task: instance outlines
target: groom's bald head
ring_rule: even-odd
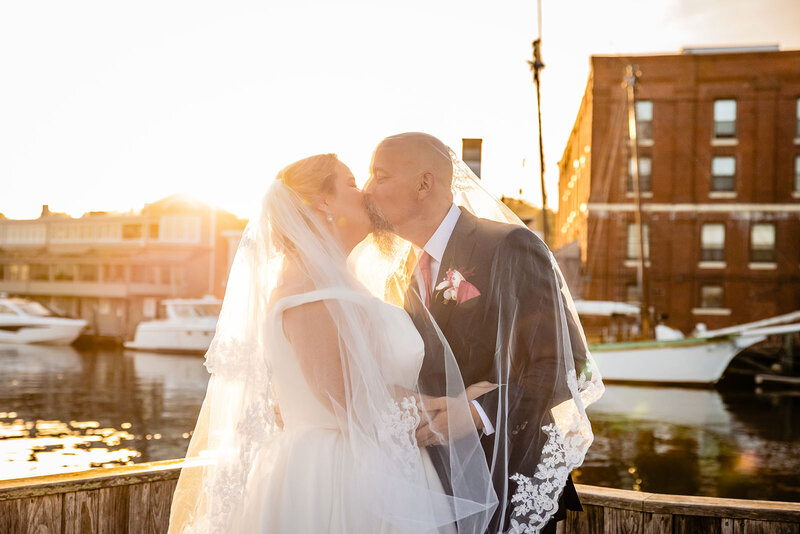
[[[407,132],[387,137],[376,147],[375,154],[379,152],[390,154],[392,161],[410,171],[408,174],[418,174],[428,172],[432,174],[438,187],[445,188],[449,191],[452,183],[453,169],[449,148],[440,140],[432,135],[420,132]]]
[[[371,177],[364,190],[392,224],[397,228],[400,235],[416,243],[427,235],[430,227],[435,221],[434,230],[445,216],[453,201],[452,187],[453,166],[449,148],[440,140],[429,134],[418,132],[407,132],[387,137],[378,145],[373,154],[370,171]]]

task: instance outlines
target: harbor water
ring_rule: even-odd
[[[72,347],[25,346],[0,346],[0,479],[7,479],[177,458],[184,455],[205,393],[208,377],[202,357],[157,354],[113,349],[79,350]],[[652,492],[800,502],[800,395],[755,392],[750,389],[729,391],[608,385],[605,396],[589,409],[596,439],[582,467],[573,474],[577,483]]]

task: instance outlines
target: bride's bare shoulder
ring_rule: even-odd
[[[267,308],[272,309],[277,302],[284,298],[310,291],[314,289],[311,279],[298,270],[287,266],[280,272],[277,284],[270,294]]]

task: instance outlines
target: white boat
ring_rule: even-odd
[[[207,297],[200,299],[171,299],[162,301],[166,315],[165,319],[140,322],[136,329],[134,340],[124,343],[125,348],[145,351],[201,353],[206,352],[214,335],[222,301],[212,297]]]
[[[733,336],[722,338],[690,338],[674,340],[630,342],[590,345],[590,350],[604,380],[610,381],[676,384],[714,385],[718,382],[730,363],[737,354],[746,348],[765,339],[763,334]]]
[[[656,340],[590,344],[589,348],[605,381],[618,382],[665,384],[679,384],[712,386],[718,382],[737,354],[775,334],[786,334],[800,331],[800,324],[784,324],[800,318],[800,310],[768,319],[712,331],[698,330],[695,337],[684,338],[681,332],[662,325],[656,325]],[[624,303],[583,301],[577,300],[575,306],[585,328],[592,317],[637,317],[639,308]]]
[[[38,302],[23,298],[0,297],[0,343],[11,344],[46,344],[67,345],[72,343],[87,325],[85,320],[62,317]]]

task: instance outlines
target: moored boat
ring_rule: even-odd
[[[691,338],[670,340],[615,343],[590,345],[590,349],[605,381],[656,383],[685,384],[712,386],[718,382],[734,357],[747,348],[767,338],[762,333],[753,335],[735,335],[718,338]]]
[[[18,297],[13,298],[0,296],[0,343],[9,344],[45,344],[70,345],[87,325],[86,320],[63,317],[36,301]]]
[[[221,304],[221,300],[211,297],[205,297],[200,299],[171,299],[162,301],[166,317],[162,319],[142,322],[137,326],[134,341],[124,342],[124,347],[128,349],[158,352],[172,352],[203,353],[207,350],[214,335]]]

